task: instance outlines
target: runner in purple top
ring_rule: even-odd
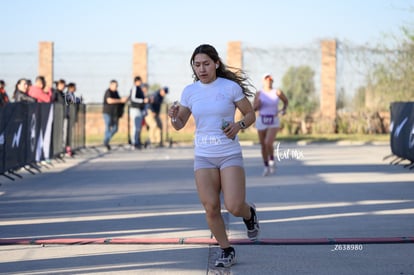
[[[267,176],[273,173],[275,168],[274,155],[274,142],[278,131],[280,127],[279,113],[283,115],[286,113],[286,109],[288,105],[288,100],[284,93],[281,90],[273,88],[273,77],[269,74],[265,74],[263,78],[263,89],[257,92],[254,101],[253,106],[255,111],[258,111],[258,115],[256,121],[256,127],[258,131],[259,140],[261,145],[261,151],[264,164],[264,169],[263,176]],[[280,99],[283,103],[283,109],[279,112],[279,105]]]

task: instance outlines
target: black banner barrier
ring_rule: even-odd
[[[68,107],[67,105],[40,103],[10,103],[0,108],[0,174],[23,167],[26,165],[49,159],[65,152],[65,147],[70,145],[72,152],[85,147],[85,126],[86,108],[84,104],[73,104]],[[67,116],[67,108],[74,111],[69,112],[68,123],[64,123]],[[66,133],[71,133],[71,140],[65,139]]]
[[[86,105],[82,104],[70,104],[69,107],[68,116],[69,114],[68,121],[67,145],[74,149],[84,148],[86,143],[85,136],[86,112]]]
[[[8,104],[0,108],[0,147],[1,145],[0,154],[0,162],[1,160],[0,169],[0,173],[2,173],[7,170],[6,169],[6,141],[7,137],[6,136],[9,118],[10,117],[11,117],[14,110],[14,108],[11,108]]]
[[[390,107],[391,111],[391,135],[390,144],[392,153],[400,158],[407,159],[414,162],[414,102],[393,102]]]
[[[2,174],[5,170],[5,166],[4,168],[5,163],[4,159],[5,147],[5,137],[4,133],[5,125],[5,118],[6,108],[4,107],[2,108],[0,108],[0,174]]]
[[[66,115],[66,105],[62,104],[55,104],[54,107],[53,125],[52,144],[52,156],[57,156],[60,154],[64,153],[65,148],[66,144],[66,137],[64,136],[66,133],[67,123],[65,123]]]
[[[73,138],[74,141],[72,147],[77,149],[81,148],[85,148],[86,144],[86,128],[85,130],[86,122],[86,105],[84,104],[78,104],[74,105],[76,108],[75,116],[74,133],[75,131]]]
[[[36,150],[38,146],[38,142],[40,130],[40,125],[39,121],[40,119],[40,115],[39,104],[30,103],[16,103],[12,105],[18,106],[21,105],[27,108],[26,121],[26,128],[27,134],[25,135],[26,139],[26,154],[24,164],[36,162]]]
[[[4,170],[6,171],[10,169],[16,169],[20,167],[22,163],[25,163],[26,159],[26,154],[27,144],[26,140],[28,127],[28,120],[27,120],[29,108],[28,104],[18,104],[12,105],[8,104],[6,107],[6,113],[4,119],[8,121],[6,121],[6,125],[4,129],[5,144],[4,157]]]

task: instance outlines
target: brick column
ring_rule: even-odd
[[[46,86],[47,88],[51,88],[53,83],[54,75],[54,70],[53,66],[54,60],[54,46],[53,42],[39,42],[39,53],[38,60],[39,58],[38,69],[38,75],[44,76],[46,80]]]
[[[237,68],[242,69],[243,63],[243,61],[241,43],[240,41],[231,41],[233,42],[228,42],[227,51],[227,58],[226,65]]]
[[[226,65],[239,69],[242,69],[243,63],[243,58],[242,54],[241,42],[239,41],[230,41],[232,42],[228,42],[227,51],[227,58]],[[242,115],[240,111],[237,108],[235,115],[235,121],[238,121],[242,119]]]
[[[325,40],[321,42],[321,50],[322,54],[321,63],[321,83],[320,106],[320,110],[323,117],[330,120],[334,120],[336,117],[336,50],[337,46],[336,44],[336,40]]]
[[[135,43],[133,46],[133,58],[132,69],[133,77],[137,76],[141,76],[143,82],[148,82],[148,70],[147,66],[148,62],[147,44],[145,43]]]

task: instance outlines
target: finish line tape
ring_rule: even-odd
[[[49,239],[0,239],[0,245],[76,245],[99,244],[142,244],[153,245],[168,244],[191,245],[219,245],[215,239],[207,238],[51,238]],[[230,243],[234,245],[321,245],[344,244],[391,244],[414,243],[414,237],[378,237],[368,238],[307,238],[295,239],[269,238],[252,241],[248,239],[236,239],[230,240]]]

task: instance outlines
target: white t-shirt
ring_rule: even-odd
[[[245,97],[240,86],[236,82],[223,78],[217,78],[213,83],[205,84],[199,81],[189,85],[185,88],[181,96],[181,105],[190,109],[194,117],[196,125],[196,131],[194,139],[195,155],[207,157],[221,157],[236,154],[242,151],[237,137],[233,140],[228,138],[224,133],[222,129],[222,120],[233,122],[236,108],[235,103],[241,100]]]

